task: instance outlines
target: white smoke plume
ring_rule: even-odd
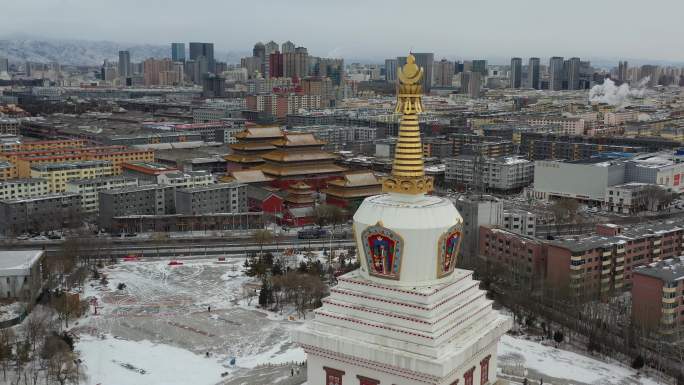
[[[592,102],[604,103],[615,106],[623,106],[628,97],[642,97],[645,91],[644,86],[651,79],[647,77],[638,82],[635,88],[631,88],[626,82],[617,87],[611,79],[606,78],[603,84],[592,87],[589,93],[589,100]]]

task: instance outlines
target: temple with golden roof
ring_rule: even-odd
[[[381,183],[375,175],[370,171],[354,171],[345,173],[342,178],[329,181],[326,189],[321,191],[326,194],[326,203],[346,209],[355,210],[365,198],[382,193]]]
[[[227,162],[227,171],[241,170],[248,169],[261,165],[265,163],[261,156],[265,154],[276,149],[276,148],[271,142],[275,140],[280,139],[284,136],[284,132],[278,127],[250,127],[236,134],[237,143],[230,144],[231,153],[223,157]]]
[[[304,182],[315,189],[323,188],[329,180],[339,178],[346,169],[335,164],[336,155],[321,149],[326,143],[319,140],[309,133],[285,133],[283,137],[270,142],[277,148],[261,156],[265,163],[257,167],[266,175],[275,178],[274,186],[281,188],[287,188],[291,183]]]

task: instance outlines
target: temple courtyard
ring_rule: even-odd
[[[182,265],[169,265],[169,261],[135,261],[123,262],[100,269],[108,282],[96,278],[86,282],[83,297],[95,299],[88,314],[69,326],[78,336],[77,350],[81,352],[82,368],[87,375],[87,384],[114,385],[124,384],[131,385],[156,383],[210,385],[270,384],[297,385],[305,382],[305,368],[298,365],[305,360],[305,353],[290,341],[290,331],[303,323],[293,314],[276,314],[256,308],[258,300],[248,278],[242,272],[243,259],[232,259],[222,262],[215,260],[184,260]],[[543,345],[527,339],[504,336],[500,345],[499,356],[501,377],[514,381],[527,377],[535,383],[543,378],[545,384],[654,384],[658,383],[638,375],[631,368]]]

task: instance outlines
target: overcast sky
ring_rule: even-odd
[[[435,58],[467,59],[481,57],[497,58],[538,56],[544,58],[555,55],[568,57],[637,58],[660,60],[684,61],[684,0],[405,0],[161,0],[1,0],[0,5],[0,36],[22,33],[44,37],[164,44],[174,41],[200,41],[215,42],[217,51],[249,51],[256,41],[274,40],[279,43],[288,39],[307,47],[311,55],[374,59],[401,55],[410,49],[416,52],[435,52]]]

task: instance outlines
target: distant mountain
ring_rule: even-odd
[[[63,65],[101,65],[105,59],[112,61],[118,61],[118,50],[129,50],[131,54],[131,61],[138,62],[150,57],[161,58],[170,57],[170,46],[145,44],[130,44],[106,41],[69,40],[30,38],[19,38],[14,37],[6,39],[0,39],[0,57],[6,57],[12,62],[22,62],[27,61],[44,63],[57,62]]]

